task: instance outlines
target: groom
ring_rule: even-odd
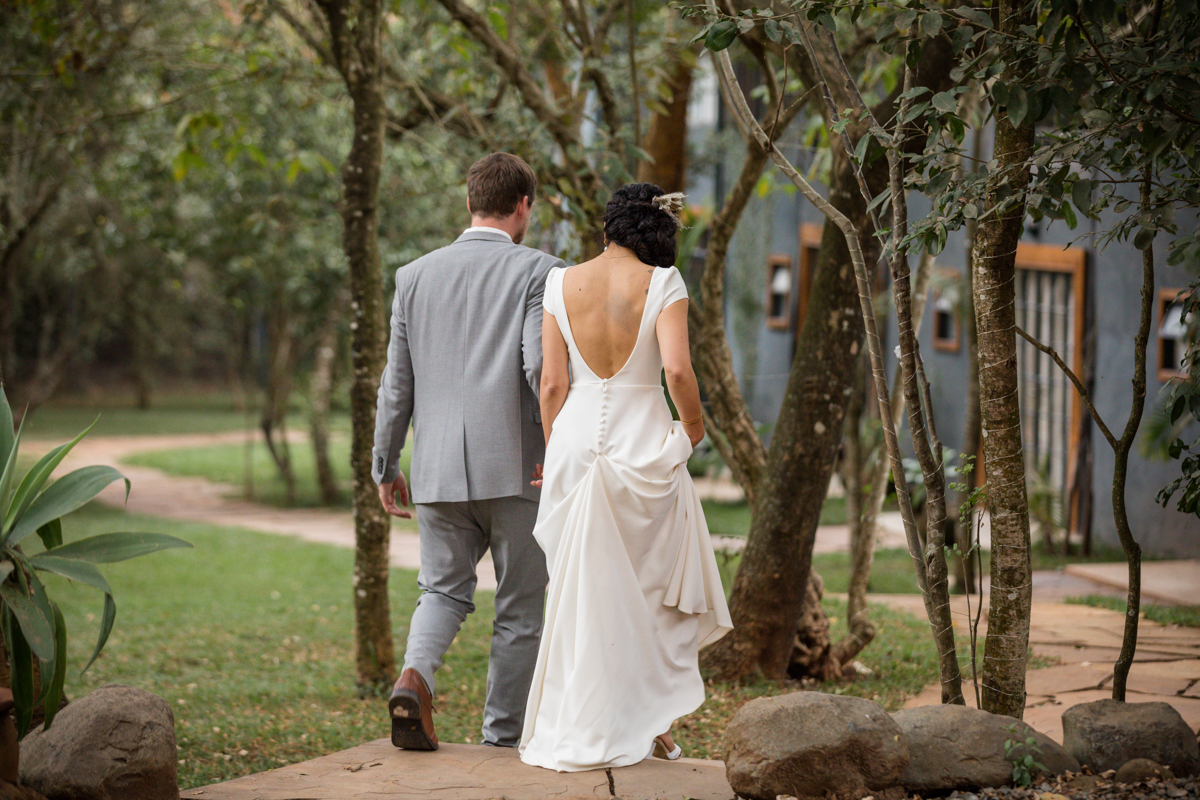
[[[547,573],[544,555],[532,537],[539,493],[529,482],[544,450],[537,392],[542,362],[541,336],[543,288],[548,271],[563,261],[520,244],[528,228],[538,181],[525,161],[508,153],[493,153],[474,164],[467,175],[467,191],[471,225],[456,241],[397,270],[387,362],[378,395],[372,470],[383,506],[392,515],[408,518],[409,489],[397,462],[411,421],[413,427],[412,492],[419,528],[421,565],[417,583],[423,591],[411,620],[403,668],[389,701],[394,746],[429,751],[439,747],[431,718],[436,671],[473,604],[477,563],[490,547],[498,581],[482,733],[484,745],[517,746],[540,638]]]

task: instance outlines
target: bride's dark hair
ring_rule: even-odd
[[[676,233],[679,227],[678,219],[654,199],[665,194],[660,187],[649,183],[633,183],[616,189],[606,206],[604,222],[604,233],[607,241],[632,250],[642,262],[655,267],[668,267],[674,265],[676,257]]]

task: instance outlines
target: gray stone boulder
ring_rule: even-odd
[[[21,742],[20,782],[55,800],[178,800],[177,753],[172,709],[164,700],[140,689],[110,684],[74,701],[59,712],[49,730],[36,729]]]
[[[1175,777],[1169,768],[1162,766],[1151,760],[1142,758],[1137,758],[1125,763],[1122,767],[1117,770],[1113,780],[1117,783],[1129,784],[1146,782],[1152,780],[1171,780]]]
[[[942,793],[957,790],[969,791],[1012,784],[1014,759],[1029,754],[1051,775],[1080,771],[1080,763],[1055,741],[1015,719],[960,705],[935,705],[902,710],[891,715],[902,731],[910,754],[910,763],[903,779],[904,787],[912,792]],[[1026,741],[1032,735],[1036,745],[1027,748]],[[1012,742],[1011,749],[1005,749],[1008,742]]]
[[[727,780],[740,797],[768,800],[784,795],[799,798],[859,798],[899,786],[910,759],[899,727],[880,705],[867,699],[810,692],[798,692],[787,695],[756,699],[743,706],[730,721],[723,738]]]
[[[1200,748],[1194,735],[1177,710],[1165,702],[1133,703],[1104,699],[1071,707],[1063,713],[1063,747],[1083,764],[1096,772],[1118,769],[1127,762],[1139,758],[1146,758],[1170,769],[1175,776],[1182,778],[1200,774]]]

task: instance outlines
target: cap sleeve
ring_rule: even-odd
[[[667,275],[665,281],[663,306],[664,308],[679,300],[688,298],[688,291],[685,283],[679,271],[675,266],[665,268]]]
[[[548,272],[546,278],[543,296],[543,309],[553,315],[557,315],[560,310],[561,302],[560,303],[561,293],[558,289],[562,274],[562,268],[551,268]]]

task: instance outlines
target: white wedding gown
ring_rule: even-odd
[[[685,465],[692,449],[680,423],[672,420],[661,382],[662,364],[655,327],[660,311],[688,295],[682,277],[674,267],[654,269],[636,343],[625,365],[611,378],[601,379],[587,366],[574,341],[561,294],[565,269],[550,270],[543,305],[555,317],[568,346],[572,380],[566,401],[555,420],[546,451],[541,498],[534,536],[546,554],[549,576],[544,627],[526,711],[520,751],[523,762],[564,772],[634,764],[647,757],[654,737],[702,704],[705,694],[697,663],[698,648],[722,637],[732,626],[701,504]]]

